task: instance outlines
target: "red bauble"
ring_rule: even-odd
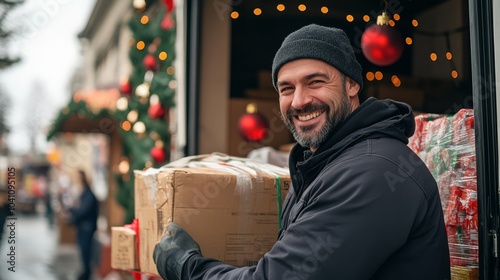
[[[165,0],[163,1],[167,8],[168,12],[171,12],[174,7],[174,1],[172,0]]]
[[[269,128],[268,122],[266,118],[260,114],[256,113],[247,113],[240,117],[238,124],[239,132],[242,137],[247,141],[258,142],[263,140],[267,136],[267,132]]]
[[[148,114],[151,118],[156,119],[158,119],[164,116],[165,115],[165,111],[162,107],[160,103],[154,103],[156,104],[151,104],[149,108],[148,109]]]
[[[125,81],[120,84],[120,92],[125,95],[128,96],[132,95],[131,94],[132,87],[129,81]]]
[[[150,154],[153,159],[156,163],[161,163],[165,161],[166,159],[166,154],[164,148],[159,146],[155,146],[150,150]]]
[[[160,25],[163,30],[167,30],[171,28],[175,25],[175,22],[172,17],[171,13],[166,13],[161,22]]]
[[[157,70],[157,64],[158,66],[156,59],[154,55],[150,54],[149,54],[145,56],[143,61],[143,65],[146,70],[150,70],[155,71]]]
[[[372,63],[379,66],[387,66],[392,64],[398,60],[401,56],[403,51],[403,40],[398,30],[393,27],[386,25],[381,25],[373,24],[364,31],[361,40],[361,45],[362,51],[366,58]]]

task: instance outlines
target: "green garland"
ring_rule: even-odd
[[[76,102],[73,100],[60,112],[47,136],[48,140],[52,139],[61,129],[63,124],[70,116],[75,114],[91,120],[96,120],[108,117],[115,121],[120,127],[119,131],[122,138],[122,157],[128,159],[130,168],[126,174],[115,173],[114,177],[118,187],[115,199],[126,211],[124,224],[131,223],[134,217],[134,170],[142,170],[148,167],[160,167],[169,161],[170,134],[169,129],[168,108],[174,107],[175,91],[175,75],[172,66],[175,56],[176,27],[175,29],[175,13],[167,10],[166,6],[154,0],[149,7],[143,11],[139,11],[129,20],[129,26],[133,33],[133,41],[129,53],[129,58],[133,65],[133,70],[128,81],[131,92],[122,92],[122,98],[126,99],[127,108],[118,108],[113,111],[106,109],[97,111],[89,109],[85,101]],[[165,117],[152,116],[148,114],[148,110],[152,104],[151,98],[155,94],[157,100],[165,112]],[[164,160],[160,162],[154,160],[150,152],[158,143],[163,144]],[[153,70],[144,67],[144,60],[147,55],[154,56],[157,67]],[[149,86],[149,92],[136,95],[136,88],[143,83]],[[133,126],[141,121],[146,129],[144,132],[137,133]],[[136,120],[130,120],[129,115],[132,110],[138,114]],[[170,18],[170,24],[161,24],[165,16]],[[142,41],[144,48],[139,48],[137,43]],[[143,16],[147,16],[150,21],[145,22]],[[123,125],[128,122],[128,126]]]

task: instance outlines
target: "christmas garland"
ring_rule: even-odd
[[[120,97],[117,101],[115,110],[106,109],[96,110],[91,110],[85,100],[73,100],[60,112],[47,136],[48,141],[61,131],[62,126],[69,116],[75,114],[91,120],[110,118],[118,124],[122,142],[122,154],[121,161],[116,169],[114,177],[118,186],[115,199],[126,211],[124,224],[131,223],[134,217],[134,175],[133,170],[141,170],[151,167],[158,167],[168,163],[170,156],[169,108],[174,107],[175,92],[177,87],[173,62],[175,58],[176,25],[173,2],[169,0],[160,2],[154,1],[134,0],[135,15],[129,21],[129,27],[133,34],[129,55],[133,68],[131,75],[120,83]]]

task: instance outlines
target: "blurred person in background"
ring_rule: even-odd
[[[92,249],[94,248],[93,243],[94,234],[97,229],[97,221],[99,213],[99,204],[97,199],[92,190],[85,173],[83,170],[79,170],[79,178],[83,189],[78,202],[78,206],[76,207],[69,208],[69,222],[77,227],[77,241],[80,251],[83,271],[82,272],[78,279],[81,280],[86,280],[91,279],[92,272],[91,261],[91,257],[93,254]]]

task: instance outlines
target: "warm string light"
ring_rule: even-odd
[[[366,79],[371,82],[372,81],[377,80],[379,81],[383,79],[384,75],[381,71],[371,72],[373,71],[368,71],[365,75]],[[400,87],[402,83],[398,76],[396,75],[392,75],[391,77],[391,81],[394,86],[396,87]]]
[[[142,41],[138,41],[136,45],[136,48],[139,50],[143,50],[145,47],[145,43]]]
[[[374,72],[366,72],[366,78],[368,81],[379,80],[383,80],[383,73],[379,71]],[[401,16],[397,13],[392,15],[392,19],[389,20],[389,25],[393,27],[396,25],[396,21],[401,20]],[[397,87],[401,86],[401,82],[397,76],[393,75],[390,81]],[[275,7],[278,12],[285,12],[286,8],[284,4],[280,3]],[[229,16],[233,19],[238,19],[241,14],[237,11],[232,11]],[[261,8],[254,8],[252,13],[256,16],[262,15],[263,11]],[[304,4],[301,4],[296,7],[301,12],[306,12],[308,7]],[[168,57],[166,52],[160,52],[158,56],[159,60],[164,60]],[[345,18],[349,22],[354,22],[355,20],[354,16],[348,13]],[[325,14],[329,13],[329,8],[323,5],[320,9],[321,13]],[[140,41],[136,45],[137,49],[141,50],[145,48],[144,42]],[[406,37],[404,41],[408,45],[412,45],[414,40],[410,37]],[[447,51],[445,56],[448,61],[451,61],[453,56],[451,52]],[[141,23],[146,24],[150,21],[146,15],[141,18]],[[430,54],[430,59],[433,61],[437,61],[438,57],[434,52]],[[365,22],[369,22],[372,18],[368,15],[363,15],[362,20]],[[418,27],[419,23],[417,19],[413,19],[410,24],[414,27]],[[454,78],[458,78],[458,72],[454,69],[450,74]],[[177,86],[176,81],[172,81],[169,85],[169,87],[174,88]],[[172,67],[166,70],[171,75],[173,75],[174,71]]]
[[[456,68],[457,68],[453,60],[453,55],[451,51],[451,43],[450,34],[457,32],[463,32],[467,27],[460,27],[455,29],[444,31],[439,32],[415,30],[415,33],[433,37],[441,36],[445,37],[447,51],[443,55],[450,64],[451,71],[450,74],[453,79],[457,79],[459,74]],[[439,57],[438,58],[438,53],[434,52],[429,52],[429,59],[433,62],[437,62]],[[416,28],[419,24],[417,19],[412,19],[412,25]],[[408,37],[406,41],[408,44]]]
[[[159,53],[158,58],[163,61],[167,59],[168,55],[165,51],[163,51]]]
[[[401,81],[397,75],[393,75],[391,78],[391,81],[395,87],[400,87],[401,85]]]
[[[262,15],[264,11],[260,8],[254,8],[252,11],[253,15],[258,16]],[[283,12],[286,10],[286,6],[283,4],[277,4],[275,9],[279,12]],[[229,16],[233,19],[238,19],[240,15],[241,14],[237,11],[232,11]],[[307,7],[305,4],[301,4],[297,6],[297,9],[301,12],[305,12],[307,11]],[[331,10],[326,6],[322,6],[319,11],[323,14],[327,14]],[[348,15],[348,16],[353,19],[349,21],[351,22],[355,19],[351,16],[353,15]]]

